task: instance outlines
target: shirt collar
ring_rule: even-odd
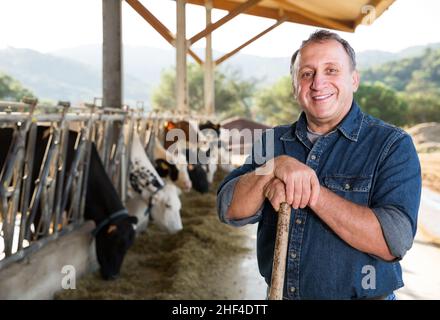
[[[356,102],[353,100],[350,110],[343,120],[338,124],[336,128],[348,139],[352,141],[357,142],[360,130],[363,122],[364,114],[360,109]],[[296,124],[291,126],[288,131],[283,134],[279,139],[286,141],[292,141],[296,139],[296,138],[303,142],[307,140],[307,123],[306,116],[304,112],[302,112]]]
[[[364,117],[364,114],[359,107],[353,99],[352,105],[349,112],[342,121],[338,124],[337,129],[348,139],[357,142],[358,138],[362,125]]]

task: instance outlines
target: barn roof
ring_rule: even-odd
[[[225,10],[232,12],[243,13],[256,16],[274,19],[278,20],[283,18],[288,22],[296,23],[326,28],[349,32],[354,32],[357,26],[363,23],[370,24],[376,19],[382,15],[385,10],[392,5],[395,0],[334,0],[330,1],[314,0],[213,0],[213,8]],[[187,0],[186,2],[190,4],[205,6],[206,0]]]

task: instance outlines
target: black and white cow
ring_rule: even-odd
[[[129,216],[109,178],[106,173],[94,143],[90,147],[91,151],[87,181],[87,190],[84,217],[95,222],[96,228],[93,233],[96,238],[96,252],[102,277],[106,279],[113,279],[118,276],[123,260],[128,249],[133,243],[135,233],[134,226],[137,222],[137,218]],[[55,143],[53,139],[49,139],[50,128],[43,126],[37,126],[32,179],[33,183],[37,180],[44,157],[51,146]],[[40,233],[40,223],[42,219],[40,207],[36,203],[36,208],[28,218],[30,222],[26,227],[26,238],[37,240],[46,233],[48,226],[43,228],[44,232]],[[69,131],[67,148],[65,158],[65,174],[63,183],[65,187],[72,169],[72,163],[77,155],[75,148],[78,133],[74,131]],[[0,132],[0,142],[5,151],[0,153],[0,168],[3,168],[8,158],[13,140],[13,128],[2,128]],[[36,184],[32,183],[30,193],[33,194]]]
[[[172,175],[176,181],[178,177],[178,169],[173,165],[171,165],[165,161],[157,160],[155,168],[147,156],[139,138],[138,134],[134,131],[131,147],[130,182],[128,192],[127,209],[134,215],[140,218],[146,216],[149,224],[150,219],[161,229],[169,233],[175,233],[179,231],[183,228],[180,214],[181,202],[179,198],[180,190],[172,183],[166,180],[160,178]],[[173,173],[168,172],[173,169]]]

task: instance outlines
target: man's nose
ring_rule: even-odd
[[[312,85],[311,83],[311,88],[312,90],[316,90],[318,91],[325,87],[327,81],[325,76],[323,74],[316,72],[313,78]]]

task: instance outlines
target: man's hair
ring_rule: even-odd
[[[293,79],[294,74],[293,71],[295,61],[300,50],[310,43],[315,42],[322,42],[328,40],[335,40],[339,42],[343,47],[349,57],[352,70],[355,70],[356,66],[356,59],[355,52],[348,42],[340,37],[338,34],[325,30],[318,30],[310,35],[308,39],[303,41],[299,49],[294,52],[291,59],[290,71]]]

